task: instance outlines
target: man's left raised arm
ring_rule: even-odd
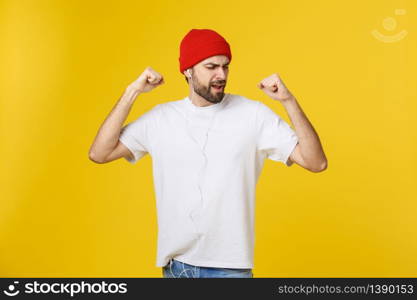
[[[327,167],[327,159],[324,152],[318,135],[297,101],[296,99],[284,84],[278,74],[274,74],[264,79],[257,86],[262,90],[270,97],[274,100],[280,101],[285,108],[294,128],[299,141],[298,144],[291,155],[291,159],[298,164],[305,168],[315,172],[324,171]]]

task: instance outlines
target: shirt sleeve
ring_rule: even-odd
[[[288,159],[298,142],[298,138],[295,132],[285,120],[284,120],[267,106],[260,102],[257,113],[257,123],[259,127],[257,142],[257,150],[265,153],[267,158],[275,161],[284,163],[288,167],[294,163]]]
[[[152,136],[152,132],[154,131],[155,123],[156,106],[151,110],[145,113],[138,118],[132,122],[123,127],[121,133],[119,137],[119,141],[125,145],[132,153],[134,157],[131,159],[124,157],[129,163],[134,164],[141,158],[151,151],[150,137]]]

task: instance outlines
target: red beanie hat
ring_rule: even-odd
[[[232,57],[230,47],[226,40],[220,35],[216,32],[212,30],[208,29],[191,29],[186,35],[181,42],[180,47],[180,55],[179,59],[180,65],[180,72],[183,73],[183,71],[191,67],[201,61],[209,57],[217,55],[224,55],[228,57],[230,62]]]

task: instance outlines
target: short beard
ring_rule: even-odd
[[[217,93],[211,93],[211,85],[216,84],[225,84],[225,81],[221,81],[213,82],[207,87],[201,84],[193,73],[192,75],[193,85],[194,92],[209,102],[215,104],[221,102],[224,96],[225,85],[222,91]]]

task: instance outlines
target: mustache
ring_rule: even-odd
[[[211,86],[214,85],[225,85],[226,83],[226,81],[215,81],[217,82],[213,82],[212,81]]]

